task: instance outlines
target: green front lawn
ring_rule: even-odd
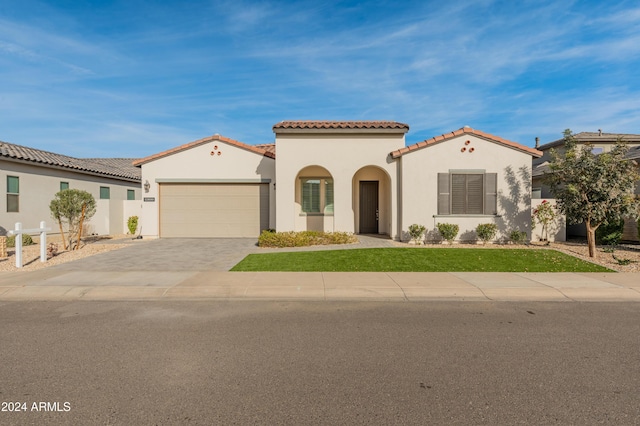
[[[301,271],[310,272],[325,271],[354,272],[536,272],[614,272],[608,269],[553,250],[535,249],[417,248],[372,248],[370,249],[354,249],[301,252],[291,252],[250,254],[230,270],[235,271]]]

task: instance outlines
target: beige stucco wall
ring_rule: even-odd
[[[127,182],[96,176],[72,172],[71,171],[4,160],[0,160],[0,184],[2,188],[3,195],[0,199],[0,234],[4,234],[6,230],[14,229],[15,222],[21,222],[24,228],[36,228],[43,219],[52,229],[52,233],[58,233],[59,228],[50,215],[49,205],[54,196],[60,189],[60,182],[69,182],[69,188],[84,190],[92,194],[98,203],[95,216],[86,225],[87,234],[93,233],[104,234],[123,232],[120,225],[122,213],[121,209],[122,201],[127,199],[127,190],[133,189],[138,200],[141,196],[140,184],[136,182]],[[6,189],[7,176],[19,176],[19,212],[7,212],[7,204]],[[110,200],[100,200],[100,186],[110,187]]]
[[[218,140],[214,140],[152,161],[142,165],[142,183],[149,182],[150,188],[148,192],[142,191],[142,208],[139,224],[142,228],[142,235],[147,238],[153,238],[158,237],[159,231],[158,215],[159,211],[158,180],[177,179],[182,182],[204,182],[211,181],[228,182],[269,180],[270,199],[269,204],[270,211],[269,218],[271,227],[275,227],[276,212],[275,207],[275,160],[239,147]],[[155,201],[143,201],[150,198]]]
[[[358,181],[363,180],[380,180],[380,210],[379,232],[397,237],[397,219],[394,214],[397,209],[397,163],[389,158],[389,153],[404,146],[404,134],[276,134],[277,157],[276,178],[277,182],[276,201],[278,211],[275,228],[279,231],[301,231],[317,224],[308,221],[322,220],[326,231],[358,232]],[[332,219],[315,217],[311,219],[301,212],[299,179],[301,170],[315,165],[326,170],[334,180],[334,214]]]
[[[475,227],[481,223],[496,223],[499,230],[498,239],[505,238],[511,230],[518,229],[526,232],[530,238],[531,226],[530,194],[531,190],[531,155],[515,149],[471,135],[466,134],[458,137],[405,154],[398,160],[401,161],[402,209],[401,214],[402,240],[410,240],[407,231],[409,226],[415,223],[424,225],[427,229],[426,240],[436,240],[440,238],[436,228],[436,223],[449,223],[458,224],[460,229],[457,240],[476,240]],[[486,215],[459,215],[437,216],[438,203],[437,178],[438,173],[446,173],[451,170],[480,170],[486,173],[497,173],[498,209],[498,216]],[[467,148],[462,153],[461,148]]]

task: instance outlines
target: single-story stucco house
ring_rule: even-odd
[[[5,196],[0,198],[0,235],[6,235],[7,231],[14,229],[16,222],[21,222],[24,229],[37,228],[41,221],[45,221],[55,234],[59,228],[51,217],[49,205],[57,192],[63,189],[80,189],[91,193],[97,201],[96,214],[85,227],[86,233],[109,234],[120,234],[126,232],[126,222],[130,209],[134,216],[139,209],[139,202],[133,206],[127,206],[127,200],[141,200],[140,169],[132,165],[134,159],[116,158],[96,158],[86,159],[72,157],[5,142],[0,142],[0,174],[5,186]]]
[[[441,221],[460,225],[459,240],[476,239],[475,228],[480,223],[497,223],[502,238],[515,229],[530,233],[531,219],[530,203],[532,159],[543,155],[538,150],[468,127],[408,146],[404,142],[409,125],[390,121],[283,121],[273,126],[275,144],[250,145],[219,135],[208,137],[135,161],[134,165],[141,168],[143,195],[141,219],[143,237],[257,237],[262,230],[272,228],[281,231],[318,230],[387,235],[396,240],[408,240],[407,228],[414,223],[425,225],[428,230],[427,239],[436,239],[435,225]]]

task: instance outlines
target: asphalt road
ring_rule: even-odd
[[[17,412],[0,411],[0,424],[428,424],[640,424],[640,303],[427,303],[174,302],[157,302],[17,302],[0,304],[0,402],[3,409],[26,408]]]

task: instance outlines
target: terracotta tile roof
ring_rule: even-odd
[[[535,157],[539,157],[542,156],[542,152],[532,148],[502,138],[497,136],[493,135],[468,127],[464,127],[455,131],[445,134],[402,148],[391,153],[392,158],[397,158],[407,153],[427,147],[465,134],[469,134],[487,140],[515,149],[525,152]]]
[[[300,131],[319,130],[334,131],[372,130],[389,132],[389,131],[406,133],[409,129],[408,124],[391,121],[282,121],[273,126],[274,133],[284,133],[292,131]]]
[[[207,143],[215,141],[221,141],[258,154],[262,155],[266,157],[275,159],[275,148],[272,153],[269,150],[246,144],[217,134],[212,136],[204,138],[176,147],[138,160],[132,163],[134,166],[139,167],[147,163],[185,150]]]
[[[274,143],[270,143],[268,144],[260,144],[254,145],[258,148],[262,149],[275,155],[276,151],[276,144]]]
[[[141,174],[139,169],[133,167],[132,162],[136,160],[132,158],[95,158],[89,159],[77,158],[5,142],[0,142],[0,158],[10,159],[16,161],[39,164],[52,167],[68,169],[83,173],[105,176],[130,181],[135,181],[139,182],[141,179]]]
[[[579,143],[585,143],[589,142],[594,143],[615,143],[619,139],[620,139],[629,144],[640,144],[640,134],[634,134],[611,133],[589,132],[581,132],[574,135],[575,140]],[[564,138],[563,138],[539,146],[538,150],[545,150],[564,145]]]

